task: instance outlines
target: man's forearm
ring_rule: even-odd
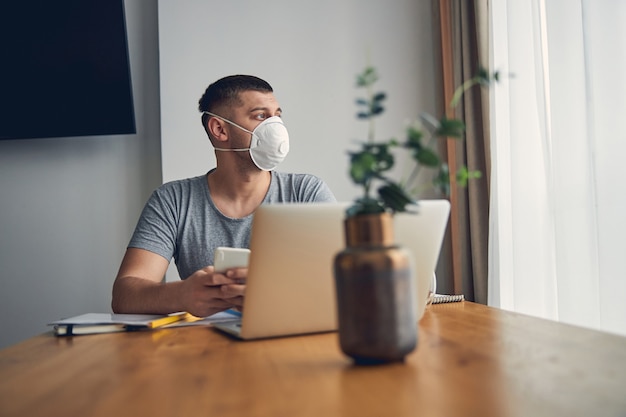
[[[179,290],[183,282],[158,283],[145,279],[134,277],[125,277],[116,279],[113,286],[112,299],[112,308],[114,313],[137,314],[167,314],[184,310],[180,301]]]

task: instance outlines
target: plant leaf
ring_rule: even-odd
[[[350,217],[358,215],[373,214],[377,214],[384,213],[385,209],[380,202],[376,199],[364,197],[356,200],[354,204],[349,207],[346,211],[346,216]]]
[[[372,115],[378,115],[384,112],[384,108],[381,106],[377,104],[373,104],[371,107],[370,111]]]
[[[458,185],[462,187],[466,187],[470,179],[475,179],[480,178],[483,174],[477,170],[469,171],[466,166],[462,166],[458,169],[456,177]]]
[[[429,148],[424,147],[414,153],[414,158],[417,162],[430,167],[435,167],[440,164],[440,160],[436,152]]]
[[[367,67],[361,74],[357,75],[357,87],[366,87],[371,85],[378,80],[378,76],[375,69],[372,67]]]
[[[444,116],[440,121],[439,127],[435,133],[438,136],[443,137],[447,137],[462,138],[465,128],[465,124],[461,120],[455,119],[448,119]]]
[[[393,212],[402,212],[406,211],[406,206],[415,202],[407,193],[404,189],[397,184],[390,181],[387,185],[381,186],[378,190],[379,196],[385,207]]]
[[[368,182],[376,172],[376,158],[372,154],[365,152],[351,154],[350,175],[353,181],[357,184],[367,184]]]
[[[421,149],[422,146],[421,141],[423,137],[423,132],[415,127],[411,126],[407,128],[407,140],[406,147],[413,149]]]
[[[370,154],[374,158],[375,164],[375,171],[378,173],[386,171],[392,168],[394,164],[394,157],[389,148],[393,145],[389,143],[379,143],[377,144],[365,144],[363,152]]]
[[[386,97],[386,93],[382,92],[378,92],[380,93],[375,94],[372,100],[376,102],[379,102],[385,99]]]

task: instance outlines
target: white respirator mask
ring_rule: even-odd
[[[234,149],[224,148],[216,148],[214,150],[228,152],[249,151],[253,163],[260,169],[264,171],[270,171],[275,169],[285,158],[289,151],[289,136],[286,128],[281,118],[277,116],[273,116],[266,119],[261,123],[252,131],[250,131],[231,121],[220,116],[207,111],[202,113],[216,117],[252,135],[249,148],[238,148]]]

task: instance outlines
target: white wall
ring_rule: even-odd
[[[380,139],[403,134],[405,121],[415,118],[422,110],[436,110],[434,75],[438,60],[433,43],[431,0],[320,0],[305,2],[287,0],[255,1],[159,0],[163,170],[164,181],[203,174],[215,165],[214,155],[200,121],[197,103],[208,84],[224,76],[239,73],[258,75],[270,83],[284,112],[283,117],[291,136],[291,152],[279,170],[317,174],[327,182],[340,200],[353,199],[356,189],[349,183],[347,150],[353,147],[351,140],[365,138],[368,124],[356,120],[355,98],[362,93],[355,88],[355,77],[369,62],[379,69],[381,77],[378,87],[389,95],[387,111],[377,123]]]
[[[0,334],[0,348],[48,330],[46,322],[86,312],[110,312],[111,286],[127,243],[140,211],[151,190],[161,182],[157,24],[157,5],[155,0],[127,0],[126,13],[137,128],[137,134],[133,135],[0,141],[0,316],[3,320],[3,328]],[[38,109],[33,108],[33,120]]]

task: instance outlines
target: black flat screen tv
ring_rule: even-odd
[[[0,140],[128,134],[136,133],[124,7],[123,0],[5,0],[0,4]]]

